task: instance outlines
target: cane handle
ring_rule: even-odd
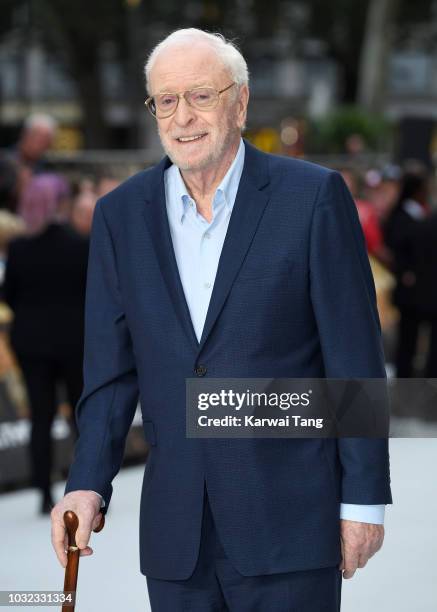
[[[68,537],[69,548],[73,549],[77,549],[76,539],[75,538],[79,523],[77,515],[72,510],[68,510],[64,512],[64,522],[66,529]],[[105,522],[105,518],[102,513],[99,525],[93,529],[93,532],[98,533],[103,529]]]

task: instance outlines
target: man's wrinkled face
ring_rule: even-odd
[[[161,142],[165,151],[175,165],[182,170],[200,170],[220,162],[239,137],[245,119],[248,95],[248,90],[246,86],[239,88],[235,85],[221,95],[217,106],[210,110],[199,110],[192,107],[181,97],[174,114],[166,118],[156,119]],[[195,44],[190,46],[174,47],[162,51],[156,60],[151,71],[149,82],[149,95],[161,93],[178,93],[198,87],[212,87],[219,91],[232,84],[232,78],[215,53],[206,44]],[[195,140],[185,140],[194,136]]]

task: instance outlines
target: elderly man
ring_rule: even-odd
[[[391,503],[387,439],[197,439],[186,436],[185,409],[186,378],[195,377],[333,377],[385,377],[374,287],[355,206],[339,174],[312,164],[262,153],[241,138],[249,98],[247,66],[239,51],[222,37],[190,28],[172,33],[154,49],[146,64],[148,107],[155,118],[166,155],[158,165],[135,175],[98,201],[93,221],[87,290],[84,389],[76,408],[80,436],[63,498],[52,511],[52,541],[61,565],[66,564],[63,512],[72,508],[79,516],[78,544],[84,555],[91,554],[89,534],[109,505],[113,479],[120,468],[126,436],[140,397],[145,436],[152,446],[142,485],[140,517],[140,568],[146,577],[153,612],[229,610],[233,612],[311,612],[340,610],[341,577],[349,578],[382,546],[384,504]]]

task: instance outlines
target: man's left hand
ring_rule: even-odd
[[[341,537],[342,559],[339,569],[343,571],[343,577],[347,579],[352,578],[357,568],[363,568],[367,562],[382,546],[384,538],[384,526],[379,524],[372,524],[341,519]]]

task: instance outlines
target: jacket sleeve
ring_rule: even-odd
[[[139,396],[136,367],[130,334],[126,321],[118,282],[115,251],[104,212],[105,198],[97,202],[93,218],[88,262],[85,307],[85,335],[83,368],[84,382],[82,393],[75,408],[75,416],[79,433],[64,493],[80,489],[97,491],[105,501],[103,512],[107,511],[112,493],[112,481],[118,472],[122,462],[127,435],[134,416]]]
[[[321,185],[313,213],[310,246],[310,284],[311,298],[318,329],[326,377],[344,379],[357,378],[386,378],[381,336],[381,328],[377,309],[375,287],[365,245],[365,240],[354,201],[340,174],[333,171],[327,174]],[[384,438],[339,438],[337,442],[338,454],[342,469],[341,502],[347,504],[367,504],[371,505],[392,503],[390,487],[388,440]]]

